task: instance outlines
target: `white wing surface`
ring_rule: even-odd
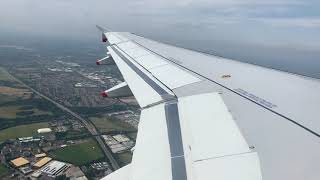
[[[320,122],[316,120],[319,116],[320,98],[320,84],[317,80],[229,60],[153,41],[133,34],[120,32],[102,32],[108,41],[107,48],[122,74],[131,91],[137,100],[142,109],[135,149],[129,171],[124,171],[126,179],[135,180],[147,180],[151,179],[168,180],[233,180],[288,179],[292,180],[309,179],[316,179],[320,176],[320,172],[314,170],[320,160]],[[116,177],[120,175],[117,171],[105,178]]]

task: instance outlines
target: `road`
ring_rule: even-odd
[[[94,126],[89,122],[76,113],[72,111],[66,107],[59,103],[44,95],[38,91],[27,85],[23,82],[16,78],[10,74],[10,76],[18,82],[26,87],[38,95],[47,100],[51,102],[64,111],[67,112],[76,118],[81,122],[84,124],[84,125],[88,130],[94,137],[100,146],[103,151],[105,155],[109,160],[114,171],[120,168],[117,162],[114,158],[110,150],[106,145],[100,135],[99,137],[98,134],[99,134]]]

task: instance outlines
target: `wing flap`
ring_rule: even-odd
[[[164,104],[161,104],[147,109],[142,110],[140,118],[139,126],[136,144],[135,149],[133,156],[132,163],[132,180],[152,179],[157,180],[171,180],[171,158],[168,137]]]
[[[248,153],[250,150],[248,145],[228,110],[221,97],[218,93],[209,93],[207,94],[203,94],[179,98],[179,114],[185,125],[186,133],[183,133],[189,135],[188,139],[190,143],[193,161],[197,161],[216,157],[229,156],[235,154]]]
[[[260,168],[260,164],[257,153],[253,152],[254,153],[249,153],[223,157],[221,158],[216,158],[202,161],[194,162],[194,168],[196,172],[197,179],[202,180],[210,180],[214,179],[225,180],[262,180],[262,177]]]

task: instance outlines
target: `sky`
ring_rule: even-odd
[[[134,32],[153,39],[191,48],[215,53],[224,56],[237,59],[245,59],[249,62],[258,64],[262,62],[268,67],[279,61],[283,61],[282,68],[288,64],[293,63],[296,72],[303,65],[307,65],[306,70],[312,72],[312,76],[317,75],[314,63],[320,64],[320,1],[315,0],[207,0],[105,0],[0,0],[0,34],[19,33],[27,36],[32,35],[79,39],[93,39],[97,38],[96,24],[103,26],[116,31],[125,31]]]

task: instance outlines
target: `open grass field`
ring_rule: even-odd
[[[42,111],[36,108],[34,108],[26,110],[23,109],[24,106],[1,106],[0,109],[0,118],[7,118],[12,119],[21,117],[25,117],[25,115],[18,113],[29,111],[29,112],[33,111],[33,114],[27,114],[31,116],[44,115],[52,115],[52,113],[50,112]]]
[[[91,117],[89,118],[96,127],[101,133],[106,133],[112,131],[134,131],[135,129],[129,125],[129,124],[118,119],[107,117]]]
[[[12,79],[8,72],[4,69],[5,68],[0,67],[0,81],[14,81],[14,79]]]
[[[6,129],[0,131],[0,142],[2,142],[8,139],[13,139],[21,137],[31,136],[35,134],[37,134],[37,130],[41,128],[45,128],[48,127],[48,123],[44,122],[42,123],[35,123],[26,125],[22,125]]]
[[[75,165],[80,166],[102,158],[104,157],[104,155],[102,151],[96,142],[92,139],[87,139],[89,140],[83,143],[69,146],[53,151],[51,154],[53,157],[59,160],[66,161]]]
[[[0,164],[0,177],[1,177],[8,174],[9,172],[8,168],[6,167],[2,164]]]

